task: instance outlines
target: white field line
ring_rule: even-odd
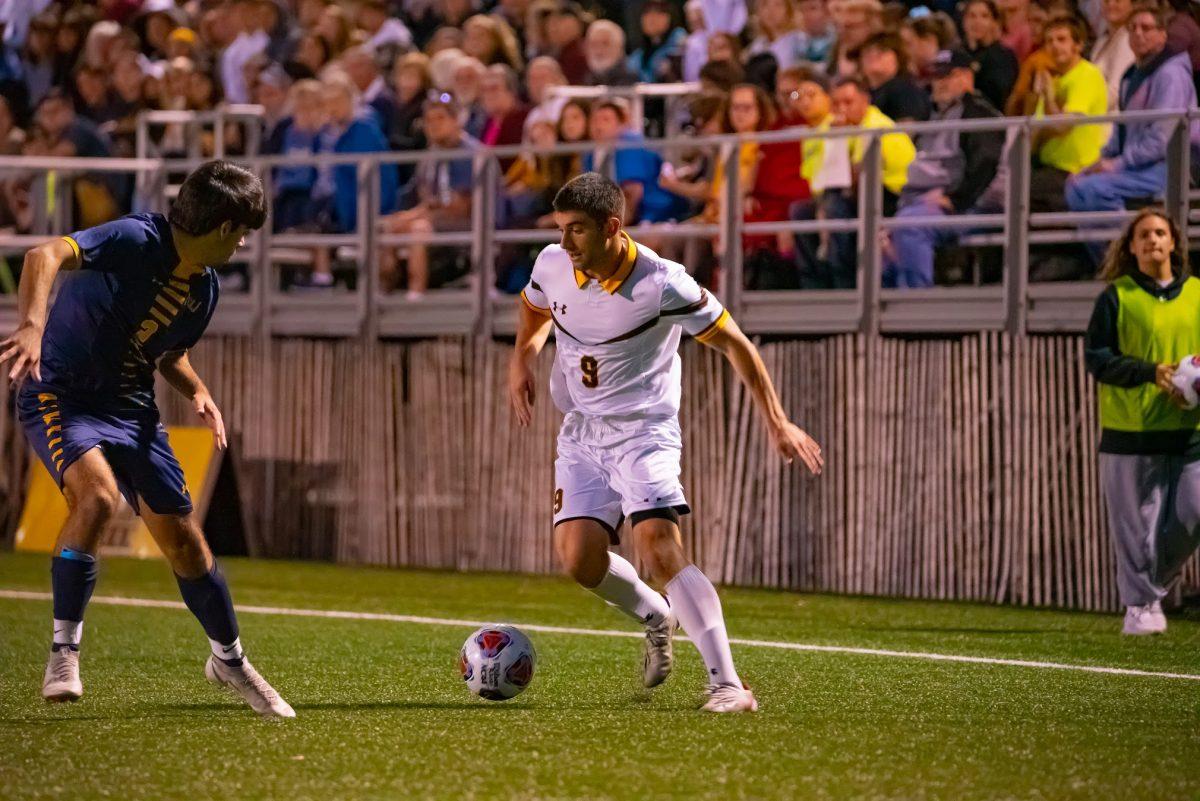
[[[1112,675],[1200,681],[1200,675],[1111,667],[1001,658],[828,645],[734,638],[729,641],[734,645],[795,651],[831,653],[975,664],[1048,669]],[[238,613],[334,619],[375,621],[452,627],[475,628],[499,622],[337,610],[322,610],[246,605],[238,604]],[[523,630],[541,633],[642,639],[642,634],[637,632],[517,623],[512,623]],[[135,607],[187,610],[182,602],[165,600],[100,596],[91,598],[91,603]],[[0,589],[0,599],[52,601],[51,593]]]

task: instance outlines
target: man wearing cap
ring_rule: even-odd
[[[176,27],[168,36],[166,46],[167,61],[181,57],[193,58],[196,54],[197,44],[197,35],[193,29],[185,27]]]
[[[917,136],[917,157],[909,164],[907,181],[900,198],[896,219],[944,216],[953,213],[961,213],[971,208],[995,175],[1005,140],[1004,130],[961,132],[951,129],[940,129]],[[931,90],[934,106],[931,121],[952,121],[998,117],[1000,113],[975,91],[971,57],[963,51],[940,51],[934,62]],[[933,284],[934,247],[952,240],[954,232],[927,225],[914,225],[893,229],[885,258],[884,285],[894,287],[927,287]]]

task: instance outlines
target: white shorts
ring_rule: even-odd
[[[680,480],[681,434],[677,418],[627,419],[587,417],[573,411],[566,415],[557,440],[557,457],[555,462],[554,525],[577,518],[593,518],[607,529],[614,544],[623,518],[637,512],[671,508],[682,515],[690,512]]]

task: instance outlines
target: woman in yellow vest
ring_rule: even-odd
[[[1126,610],[1123,632],[1132,635],[1162,633],[1167,627],[1160,603],[1171,581],[1200,542],[1200,409],[1183,410],[1181,394],[1171,385],[1175,367],[1186,356],[1200,353],[1200,280],[1189,276],[1186,258],[1187,248],[1174,223],[1159,209],[1143,209],[1110,248],[1100,275],[1109,285],[1097,300],[1087,332],[1086,365],[1099,384],[1101,432],[1099,466],[1117,558],[1119,595]]]

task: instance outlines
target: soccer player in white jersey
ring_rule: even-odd
[[[553,326],[556,330],[556,357],[549,391],[565,418],[557,442],[553,504],[556,550],[566,571],[584,587],[644,625],[647,631],[643,680],[648,688],[665,681],[673,664],[672,637],[677,621],[697,646],[709,674],[705,710],[716,712],[756,711],[758,702],[736,673],[718,594],[706,576],[686,559],[680,544],[679,515],[689,511],[680,480],[681,435],[677,417],[681,391],[681,366],[677,351],[682,330],[725,355],[749,390],[778,452],[789,463],[798,458],[816,475],[824,464],[818,444],[787,418],[759,354],[718,301],[693,281],[681,264],[661,258],[623,233],[624,198],[618,185],[598,174],[588,172],[569,181],[554,198],[554,217],[562,242],[546,247],[539,256],[522,297],[516,346],[509,365],[509,398],[520,426],[530,424],[535,395],[534,364]],[[652,581],[666,590],[666,599],[643,581],[630,563],[608,549],[624,517],[630,517],[636,551]]]

